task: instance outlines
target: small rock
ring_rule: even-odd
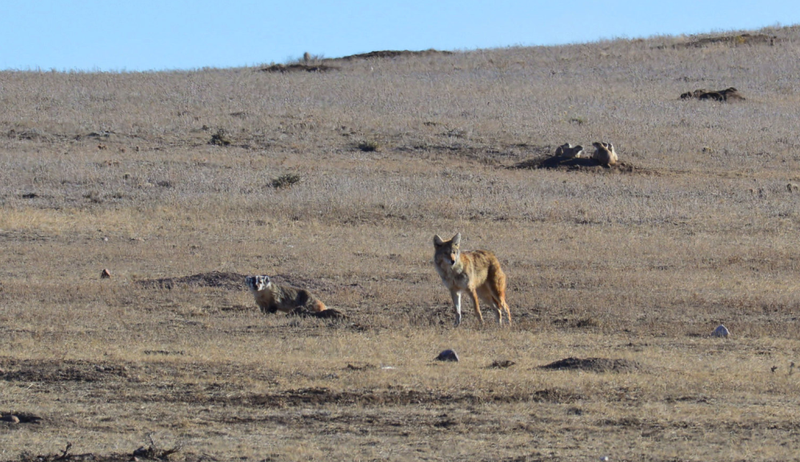
[[[714,337],[728,337],[730,334],[729,330],[723,325],[721,324],[710,334]]]
[[[18,416],[11,414],[7,414],[9,415],[3,415],[0,419],[1,420],[6,422],[15,423],[15,424],[20,422],[20,420]]]
[[[100,278],[103,279],[110,278],[111,276],[111,274],[109,270],[107,269],[103,269],[101,273]]]
[[[435,359],[439,361],[453,361],[458,362],[459,360],[457,353],[453,350],[449,349],[442,351]]]

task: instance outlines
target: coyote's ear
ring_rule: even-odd
[[[462,234],[458,233],[451,239],[453,245],[457,247],[460,243],[461,235]]]
[[[442,240],[439,235],[435,235],[434,238],[434,246],[438,247],[443,245],[444,242]]]

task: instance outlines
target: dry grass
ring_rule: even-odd
[[[69,442],[72,456],[90,453],[105,460],[129,460],[136,448],[177,449],[170,460],[578,460],[608,455],[613,460],[787,460],[796,458],[799,376],[790,365],[797,359],[799,194],[788,185],[800,182],[797,130],[800,28],[758,31],[774,40],[742,40],[743,36],[663,37],[563,46],[320,61],[340,68],[334,73],[270,73],[254,68],[157,73],[0,73],[0,243],[0,413],[21,415],[20,423],[0,421],[0,461],[62,455]],[[432,236],[462,233],[466,247],[493,249],[507,271],[514,328],[480,327],[467,307],[463,326],[453,330],[449,297],[432,267]],[[305,286],[350,317],[343,322],[260,315],[243,284],[157,284],[158,279],[219,273],[273,275]],[[565,142],[587,146],[600,140],[613,142],[626,168],[529,169]],[[542,369],[547,364],[570,357],[618,360],[629,366],[622,372]],[[678,99],[687,90],[736,87],[747,100],[728,103]],[[456,349],[462,361],[442,364],[432,359],[445,348]],[[729,340],[707,336],[721,322],[733,331]]]

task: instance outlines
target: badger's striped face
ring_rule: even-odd
[[[255,276],[250,276],[246,277],[246,283],[249,288],[253,291],[257,292],[266,289],[270,283],[270,279],[269,276],[263,275],[259,275]]]

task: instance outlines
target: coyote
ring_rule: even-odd
[[[457,233],[451,240],[443,241],[438,235],[434,236],[434,245],[435,249],[434,262],[436,269],[444,284],[450,291],[456,313],[455,326],[459,326],[462,318],[461,311],[461,295],[465,292],[469,294],[473,301],[476,314],[483,324],[483,319],[479,304],[479,297],[485,302],[493,306],[496,312],[498,323],[502,325],[502,314],[505,310],[508,325],[511,323],[510,310],[505,300],[506,278],[495,255],[489,251],[481,250],[461,252],[460,247],[461,234]]]
[[[311,312],[319,313],[328,309],[325,305],[307,290],[290,286],[276,284],[270,281],[269,276],[246,276],[246,283],[254,297],[256,302],[263,314],[280,312],[281,311],[287,313],[300,309],[306,309]]]

